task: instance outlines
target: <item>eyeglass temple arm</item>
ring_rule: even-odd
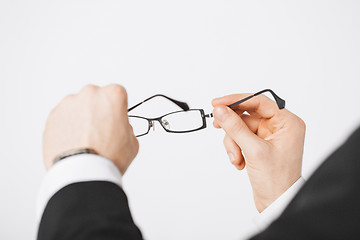
[[[276,102],[278,107],[280,110],[284,108],[285,108],[285,100],[284,100],[277,95],[270,89],[266,89],[261,91],[260,91],[243,99],[236,102],[230,105],[227,106],[230,108],[232,108],[252,98],[265,92],[270,92],[274,98]]]
[[[189,107],[187,103],[179,101],[176,100],[161,94],[157,94],[155,95],[150,97],[143,101],[128,109],[128,113],[129,112],[137,107],[153,98],[158,97],[163,97],[167,99],[175,104],[185,111],[188,111],[189,109]]]
[[[284,108],[285,108],[285,100],[284,100],[277,95],[270,89],[265,89],[247,97],[236,102],[227,106],[230,108],[232,108],[252,98],[265,92],[270,92],[274,98],[276,102],[278,107],[280,110]],[[210,118],[214,117],[212,113],[209,114],[206,114],[205,117]]]

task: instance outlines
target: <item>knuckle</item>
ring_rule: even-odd
[[[256,156],[256,158],[261,159],[265,158],[266,156],[264,149],[263,149],[259,146],[255,146],[257,147],[253,147],[251,150],[251,154],[252,156]]]
[[[106,87],[106,88],[113,97],[115,97],[119,98],[123,100],[127,98],[127,94],[126,90],[123,86],[115,84],[113,84]]]
[[[299,119],[299,125],[302,130],[306,130],[306,124],[304,120],[300,118]]]
[[[139,143],[136,137],[135,138],[134,142],[135,140],[135,154],[136,156],[139,151]]]
[[[63,107],[64,105],[68,105],[69,103],[69,102],[73,101],[76,95],[70,94],[68,95],[67,95],[51,110],[51,114],[52,114],[58,111],[58,109]]]
[[[264,101],[273,101],[274,102],[272,99],[267,96],[263,94],[261,94],[257,96],[259,100]]]
[[[138,154],[139,150],[139,142],[137,138],[135,137],[132,129],[130,125],[129,131],[130,129],[130,133],[129,136],[131,136],[130,145],[134,156],[132,157],[134,157]]]
[[[95,85],[91,84],[86,85],[83,89],[82,92],[87,93],[94,93],[99,87]]]
[[[56,107],[52,108],[49,114],[48,118],[47,123],[49,123],[49,121],[53,119],[53,117],[58,111],[59,106],[54,106]]]
[[[256,157],[258,159],[264,159],[268,158],[268,157],[270,153],[270,149],[269,149],[267,144],[263,142],[258,142],[258,144],[254,145],[251,149],[247,149],[247,153],[251,156],[248,157]]]
[[[238,156],[239,153],[240,155],[241,150],[240,148],[234,140],[228,135],[226,135],[223,141],[223,142],[225,149],[228,153],[232,153],[234,156]],[[238,160],[238,158],[235,159]],[[235,162],[237,162],[236,160]]]
[[[68,94],[70,95],[65,96],[62,101],[63,102],[67,102],[71,100],[76,96],[72,94]]]
[[[305,121],[296,115],[292,113],[291,121],[294,126],[298,129],[302,131],[305,131],[306,129],[306,125]]]

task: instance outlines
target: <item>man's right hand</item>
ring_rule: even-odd
[[[44,133],[43,140],[43,147],[44,163],[47,170],[51,167],[56,156],[71,150],[86,148],[94,149],[100,155],[114,162],[123,175],[137,154],[139,146],[138,142],[128,121],[127,100],[127,95],[126,91],[122,86],[116,85],[110,85],[102,88],[92,85],[88,85],[79,94],[67,96],[51,113],[48,119]]]
[[[280,196],[300,178],[301,174],[302,161],[305,131],[305,123],[298,117],[286,109],[279,110],[275,102],[263,95],[257,96],[237,106],[232,110],[226,106],[231,104],[250,95],[251,94],[235,94],[220,98],[214,99],[212,103],[214,107],[213,113],[215,118],[214,125],[217,128],[222,128],[226,133],[224,144],[232,163],[240,170],[246,166],[252,187],[254,196],[255,204],[259,212],[261,212]],[[244,114],[245,111],[250,114]]]

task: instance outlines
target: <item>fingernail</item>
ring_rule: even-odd
[[[232,164],[233,163],[235,162],[235,158],[233,154],[232,153],[228,153],[229,158]]]
[[[219,107],[215,107],[214,112],[215,118],[220,121],[223,122],[226,118],[228,114],[228,112],[225,106],[217,106]]]

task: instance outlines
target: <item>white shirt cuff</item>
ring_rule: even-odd
[[[293,198],[303,185],[305,181],[301,176],[292,186],[277,199],[270,205],[261,213],[256,217],[252,220],[258,228],[259,232],[267,228],[274,220],[278,218]]]
[[[54,164],[46,174],[40,187],[38,194],[36,209],[36,217],[38,224],[40,221],[44,210],[48,202],[55,193],[66,186],[76,182],[97,181],[105,181],[112,182],[121,187],[121,174],[113,162],[103,157],[92,154],[82,154],[66,158]]]

